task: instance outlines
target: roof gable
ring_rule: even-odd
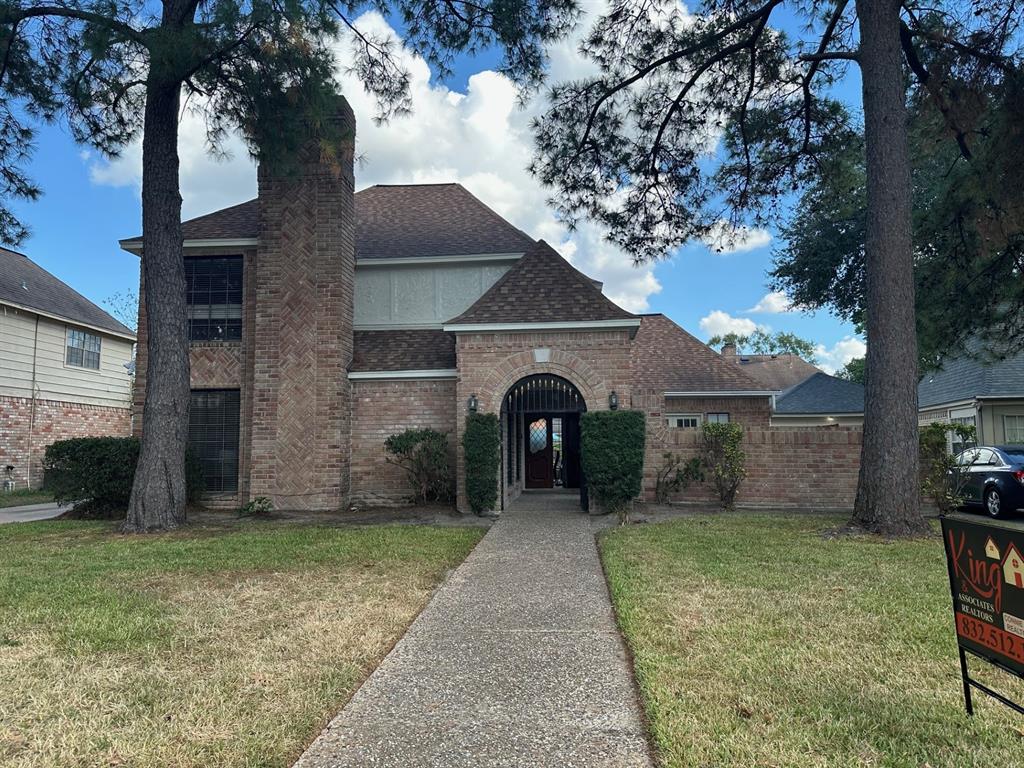
[[[632,346],[631,361],[634,386],[639,389],[650,389],[666,392],[761,392],[766,389],[760,382],[749,376],[737,365],[724,359],[719,354],[690,334],[664,315],[642,315],[640,327]]]
[[[72,323],[95,328],[134,339],[135,333],[69,286],[22,254],[0,247],[0,301],[62,318]]]
[[[780,395],[776,401],[776,412],[780,414],[861,414],[864,409],[864,387],[860,384],[818,372]]]
[[[591,280],[573,267],[547,243],[542,240],[536,243],[470,307],[448,323],[452,325],[481,324],[507,324],[561,322],[587,322],[617,320],[630,320],[636,317],[607,298]]]
[[[534,240],[500,216],[458,183],[445,184],[399,185],[376,185],[355,193],[355,255],[357,259],[421,258],[460,255],[521,254],[534,244]],[[256,240],[259,227],[259,198],[182,222],[182,231],[184,240]]]

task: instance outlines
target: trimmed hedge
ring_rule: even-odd
[[[590,412],[583,414],[581,421],[581,443],[582,465],[590,495],[604,511],[617,513],[624,521],[628,513],[630,502],[641,494],[642,486],[645,446],[646,420],[644,412],[632,410]]]
[[[100,516],[124,513],[128,505],[140,448],[140,440],[135,437],[91,437],[56,441],[46,448],[44,462],[44,487],[53,493],[58,504],[73,503],[77,512],[83,511]],[[202,478],[198,465],[189,454],[186,458],[186,480],[188,501],[196,501],[202,492]]]
[[[498,417],[494,414],[474,413],[467,416],[462,442],[464,451],[466,480],[466,493],[471,510],[477,514],[494,510],[497,503],[498,493],[498,474],[500,467],[500,433]]]

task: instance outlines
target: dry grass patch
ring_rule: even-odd
[[[19,768],[65,766],[198,767],[205,766],[287,766],[388,651],[422,607],[445,572],[459,563],[483,533],[480,529],[407,526],[340,528],[252,525],[226,532],[180,533],[151,537],[121,537],[104,524],[47,523],[6,526],[0,533],[0,685],[0,764]]]
[[[949,767],[1020,764],[1024,751],[1021,717],[977,694],[975,718],[964,715],[946,569],[941,538],[894,543],[866,537],[824,538],[822,532],[843,522],[839,517],[723,514],[618,530],[602,537],[602,553],[620,623],[634,654],[637,675],[661,765],[676,767],[878,766]],[[986,668],[974,663],[979,677],[1024,700],[1024,684]]]

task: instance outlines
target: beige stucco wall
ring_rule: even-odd
[[[132,344],[129,340],[101,333],[100,368],[95,370],[65,364],[66,334],[69,324],[0,304],[0,396],[32,397],[33,357],[35,361],[35,398],[53,401],[111,407],[129,407],[131,399],[131,378],[124,365],[132,356]]]
[[[863,425],[863,417],[859,415],[829,417],[825,416],[809,416],[793,417],[773,415],[771,421],[771,426],[775,428],[788,428],[818,426],[822,427],[843,426],[854,426],[858,427]]]

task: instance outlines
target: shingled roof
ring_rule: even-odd
[[[812,414],[828,415],[845,414],[862,414],[864,409],[864,386],[858,383],[838,378],[819,371],[776,398],[776,413],[783,415]]]
[[[719,354],[661,314],[641,316],[641,324],[632,347],[632,375],[634,388],[678,392],[763,392],[768,388],[747,374],[737,365],[724,359]]]
[[[456,368],[455,340],[453,335],[440,330],[358,330],[354,332],[354,349],[352,362],[349,367],[349,372],[422,370],[450,370]]]
[[[635,319],[635,315],[623,309],[607,298],[591,280],[573,267],[547,243],[542,240],[536,243],[470,307],[457,317],[449,321],[449,325],[561,322],[584,322]]]
[[[411,185],[376,185],[356,193],[354,198],[356,223],[355,254],[357,259],[384,259],[460,255],[521,254],[536,241],[508,222],[457,183]],[[182,223],[184,240],[253,239],[258,238],[259,200],[254,199]]]
[[[996,397],[1024,397],[1024,353],[1008,355],[1002,359],[990,360],[986,356],[993,352],[998,354],[1001,350],[986,350],[980,341],[972,340],[968,346],[968,354],[944,360],[941,369],[925,374],[918,386],[919,407],[923,408],[977,398]]]
[[[22,254],[0,247],[0,303],[7,303],[61,318],[77,324],[91,327],[134,339],[136,334],[112,316]]]
[[[743,354],[734,356],[723,354],[724,359],[740,366],[745,373],[759,381],[765,388],[781,392],[802,382],[820,371],[817,367],[796,355],[790,354],[768,355]]]

